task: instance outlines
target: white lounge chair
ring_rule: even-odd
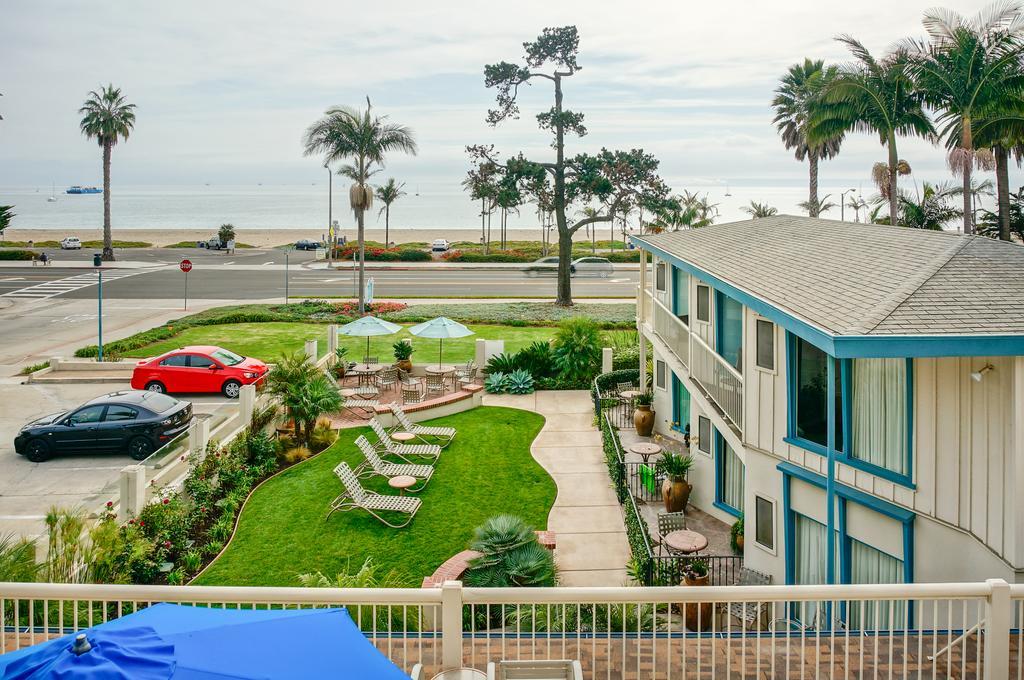
[[[374,417],[369,423],[379,440],[378,448],[390,455],[396,456],[407,463],[414,464],[408,456],[415,456],[430,457],[436,459],[441,455],[441,447],[434,444],[404,444],[393,441],[383,425]]]
[[[405,464],[396,464],[383,461],[365,436],[361,436],[356,439],[355,443],[366,459],[366,467],[362,469],[357,468],[360,477],[369,477],[375,475],[386,477],[409,476],[423,481],[418,485],[407,490],[413,492],[421,490],[432,476],[434,469],[431,465]]]
[[[487,680],[583,680],[582,666],[578,660],[522,660],[520,661],[508,661],[492,662],[488,663]]]
[[[428,444],[432,443],[424,437],[430,437],[442,440],[439,444],[442,448],[446,447],[456,435],[456,428],[444,426],[425,426],[413,423],[398,403],[391,403],[390,408],[399,425],[392,431],[405,431],[414,435],[421,441]]]
[[[421,499],[410,496],[400,496],[384,495],[364,489],[353,471],[346,462],[342,462],[333,470],[345,487],[345,492],[333,500],[325,521],[336,511],[347,511],[355,509],[364,510],[386,525],[393,528],[402,528],[410,523],[421,506]],[[407,514],[406,520],[400,524],[393,523],[381,516],[378,512],[387,512]]]

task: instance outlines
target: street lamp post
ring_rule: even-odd
[[[851,188],[840,193],[841,221],[845,221],[845,194],[853,192],[856,190]]]
[[[327,253],[328,268],[330,268],[332,260],[335,237],[333,231],[333,174],[330,169],[328,163],[324,162],[324,168],[328,171],[329,185],[329,202],[328,211],[329,215],[328,224],[328,255]]]

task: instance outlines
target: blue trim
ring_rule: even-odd
[[[786,474],[783,470],[783,511],[784,531],[785,581],[787,585],[793,585],[795,578],[794,572],[795,566],[792,552],[795,544],[795,519],[794,514],[791,510],[791,483],[792,475]]]
[[[768,301],[740,289],[658,247],[632,235],[629,240],[638,248],[648,251],[703,280],[791,332],[796,333],[835,358],[891,358],[957,356],[1011,356],[1024,355],[1024,335],[836,335],[786,312]]]
[[[797,420],[798,382],[796,373],[798,368],[797,363],[797,339],[805,339],[793,333],[787,332],[786,336],[787,350],[787,363],[786,367],[787,383],[787,435],[782,439],[788,444],[799,447],[818,455],[825,457],[828,452],[828,447],[801,437],[797,436]]]
[[[689,397],[689,392],[683,383],[673,371],[672,376],[672,421],[671,429],[685,434],[686,428],[689,424],[689,416],[692,415],[692,406],[688,409],[688,416],[686,419],[682,418],[680,398],[679,400],[680,391],[685,391]]]
[[[713,502],[713,506],[737,518],[742,514],[741,510],[732,506],[725,502],[722,492],[722,488],[724,480],[723,469],[725,462],[725,441],[716,428],[712,427],[714,443],[715,481],[715,498]]]
[[[875,511],[902,522],[912,522],[916,516],[913,512],[836,481],[835,488],[836,495],[866,506]],[[794,477],[818,487],[822,489],[826,489],[826,478],[822,475],[788,462],[779,462],[776,466],[784,475]]]
[[[826,516],[827,540],[827,554],[826,583],[831,584],[836,583],[835,557],[836,555],[835,528],[835,435],[837,428],[835,420],[836,410],[836,388],[835,372],[837,365],[836,360],[830,357],[826,361],[826,368],[827,396],[826,401],[827,415],[826,419],[827,427],[827,463],[826,492],[827,512]]]

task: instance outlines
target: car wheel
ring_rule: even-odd
[[[225,396],[230,399],[238,398],[241,387],[241,383],[235,380],[227,380],[222,387],[222,391]]]
[[[134,438],[129,442],[128,451],[131,458],[137,461],[142,461],[149,457],[154,452],[154,445],[148,438],[139,436]]]
[[[166,388],[161,382],[157,381],[151,381],[145,385],[145,390],[160,393],[166,393]]]
[[[47,443],[41,439],[35,439],[28,442],[26,446],[25,453],[26,458],[30,461],[36,463],[44,462],[51,457],[50,449]]]

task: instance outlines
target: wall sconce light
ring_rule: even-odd
[[[995,369],[992,364],[987,364],[978,371],[970,373],[972,379],[977,382],[981,382],[986,373],[987,373]]]

